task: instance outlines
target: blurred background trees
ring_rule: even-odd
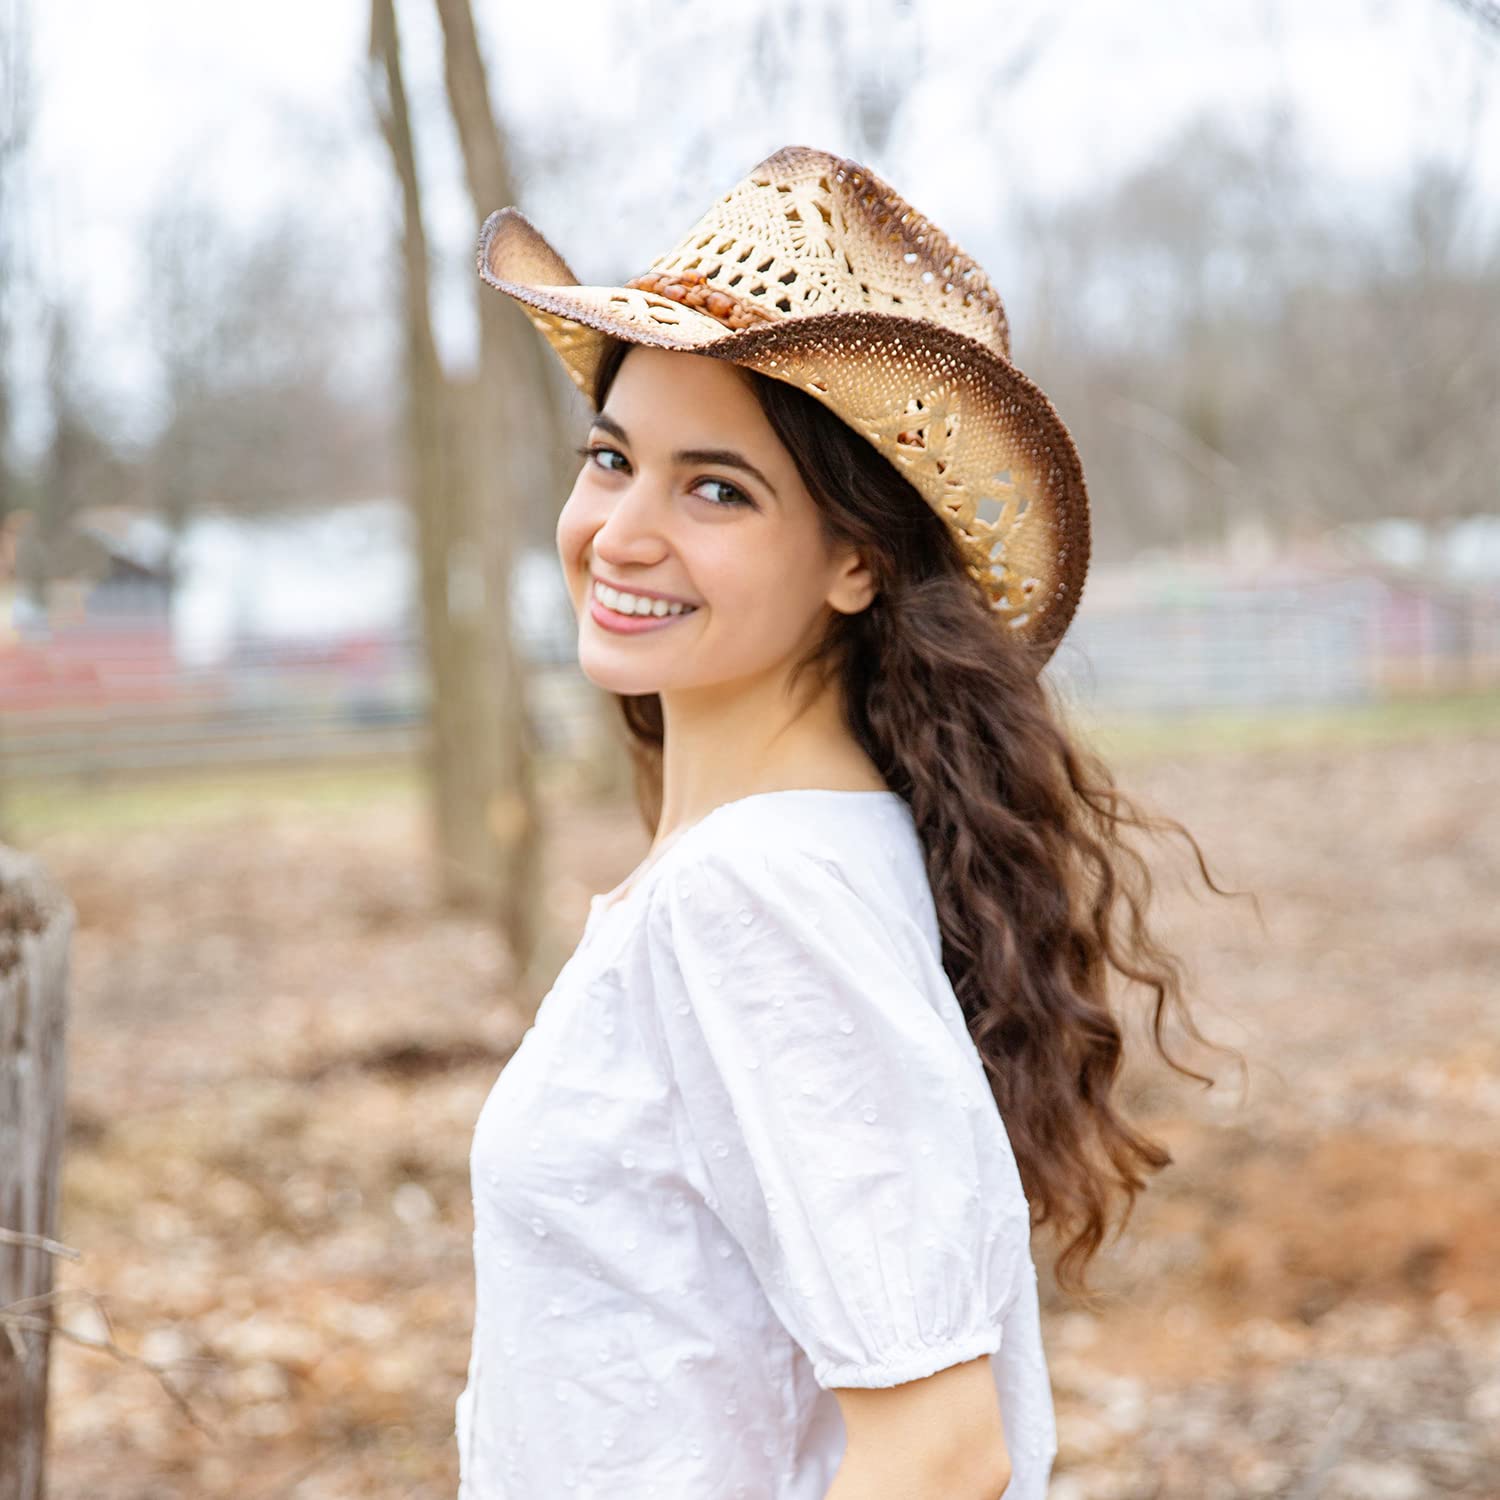
[[[1303,532],[1401,515],[1434,526],[1495,511],[1500,425],[1488,419],[1500,398],[1500,240],[1470,168],[1450,160],[1419,161],[1367,227],[1322,193],[1291,124],[1273,118],[1262,141],[1245,141],[1213,117],[1194,122],[1149,162],[1095,198],[1032,216],[1027,238],[1034,251],[1039,314],[1028,336],[1095,469],[1109,476],[1109,501],[1097,518],[1104,556],[1187,538],[1222,544],[1238,522]]]
[[[25,674],[50,680],[68,619],[156,661],[213,668],[235,716],[214,743],[281,757],[357,748],[419,750],[430,791],[434,881],[447,901],[488,911],[540,989],[558,960],[538,936],[540,775],[585,796],[620,796],[626,769],[612,703],[569,670],[571,619],[549,556],[584,404],[516,306],[479,286],[472,249],[485,214],[515,202],[564,249],[584,282],[624,280],[679,235],[708,195],[775,146],[796,139],[831,144],[895,180],[993,272],[1011,313],[1016,361],[1051,394],[1080,442],[1095,499],[1096,573],[1056,677],[1088,668],[1090,609],[1116,596],[1111,574],[1153,558],[1248,560],[1394,519],[1436,557],[1460,524],[1493,515],[1500,454],[1500,246],[1490,136],[1494,47],[1483,6],[1354,6],[1347,15],[1372,27],[1426,24],[1433,58],[1448,57],[1441,128],[1365,181],[1331,165],[1310,96],[1289,81],[1296,31],[1333,25],[1281,7],[1245,6],[1115,42],[1119,54],[1080,72],[1097,15],[1020,5],[981,36],[935,0],[783,0],[742,14],[683,4],[665,26],[642,0],[571,12],[569,48],[461,0],[371,0],[341,22],[352,46],[318,107],[264,100],[173,131],[165,166],[142,174],[129,208],[94,221],[55,167],[64,118],[34,67],[36,17],[6,0],[0,103],[0,516]],[[1118,75],[1176,79],[1218,27],[1268,82],[1178,114],[1131,155],[1108,149],[1112,131],[1166,103],[1113,89]],[[302,525],[339,518],[321,603],[274,623],[291,570],[210,584],[204,555],[279,534],[284,554],[310,556]],[[299,662],[321,650],[358,658],[305,701],[272,686],[296,635]],[[1101,168],[1067,174],[1056,121],[1093,112]],[[388,531],[397,505],[405,568],[360,573],[354,543]],[[187,650],[188,624],[217,608],[217,635]],[[104,600],[130,600],[130,631],[107,621]],[[12,729],[43,724],[11,694]],[[1468,620],[1423,635],[1485,636]],[[183,89],[169,65],[144,91]],[[1346,113],[1372,108],[1351,75]],[[1478,656],[1445,674],[1488,671]],[[1344,673],[1384,682],[1384,666]],[[305,722],[312,750],[289,738]]]

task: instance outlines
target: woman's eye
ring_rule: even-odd
[[[748,505],[753,504],[743,493],[734,486],[724,481],[713,479],[700,480],[700,485],[707,485],[716,486],[727,494],[730,498],[712,501],[717,506]]]
[[[577,447],[574,451],[581,457],[587,460],[602,454],[612,454],[623,459],[623,455],[617,450],[602,444],[595,444]],[[610,471],[614,471],[611,465],[600,463],[598,466]]]

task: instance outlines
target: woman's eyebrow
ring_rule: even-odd
[[[776,490],[760,469],[734,450],[722,449],[683,449],[671,455],[677,465],[706,464],[737,468],[753,476],[780,503]],[[592,427],[600,429],[624,442],[629,442],[628,436],[623,427],[605,412],[601,411],[592,418]]]

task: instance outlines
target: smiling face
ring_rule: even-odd
[[[831,549],[821,530],[818,507],[756,399],[748,373],[725,361],[689,353],[631,346],[589,431],[587,456],[556,527],[559,553],[579,623],[579,666],[595,685],[620,694],[680,693],[782,677],[823,632],[831,610],[862,610],[872,596],[870,574],[853,549]],[[677,615],[642,614],[650,594],[693,606]],[[597,597],[598,583],[640,592],[636,600]]]

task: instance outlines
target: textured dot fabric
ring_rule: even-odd
[[[753,794],[719,806],[664,847],[617,890],[594,898],[583,936],[482,1107],[471,1147],[476,1310],[468,1379],[455,1407],[461,1500],[823,1500],[846,1446],[836,1387],[891,1387],[987,1355],[1014,1471],[1003,1500],[1043,1497],[1056,1451],[1053,1401],[1041,1335],[1028,1209],[1007,1134],[947,975],[920,841],[907,804],[893,792],[804,789]]]

